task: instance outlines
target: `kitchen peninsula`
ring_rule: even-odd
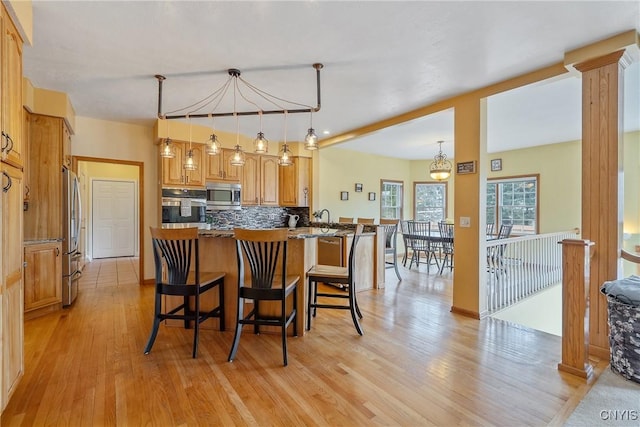
[[[287,275],[300,275],[297,307],[297,318],[298,334],[303,334],[306,317],[306,305],[307,289],[306,272],[317,263],[317,237],[325,236],[341,236],[345,241],[346,247],[350,247],[353,238],[354,230],[350,229],[322,228],[318,227],[302,227],[290,230],[287,252]],[[226,273],[224,292],[227,330],[231,330],[235,327],[237,312],[237,272],[236,243],[233,238],[233,230],[200,230],[200,263],[202,271],[221,271]],[[356,250],[356,292],[375,288],[374,271],[374,242],[376,234],[374,231],[365,231],[361,237]],[[203,298],[202,303],[204,307],[212,306],[217,303],[215,293],[210,293],[208,301]],[[212,322],[209,326],[205,323],[202,328],[216,328]]]

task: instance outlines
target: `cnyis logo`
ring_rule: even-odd
[[[639,412],[636,410],[632,410],[627,409],[623,410],[600,410],[600,418],[605,421],[636,421],[640,419]]]

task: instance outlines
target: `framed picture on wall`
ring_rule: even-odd
[[[359,183],[356,183],[355,186],[355,192],[362,192],[363,188],[363,184]]]
[[[376,193],[374,192],[369,192],[368,195],[368,200],[371,201],[375,201],[376,199]]]
[[[341,191],[340,194],[340,200],[348,200],[349,196],[349,193],[346,191]]]
[[[501,171],[502,169],[502,160],[500,159],[492,159],[490,164],[491,166],[491,171]]]

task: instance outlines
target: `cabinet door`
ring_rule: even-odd
[[[259,184],[260,162],[260,156],[253,154],[246,154],[241,183],[242,187],[242,205],[256,205],[260,204]]]
[[[223,149],[223,156],[224,160],[223,164],[224,168],[223,175],[223,180],[228,181],[239,182],[241,178],[243,170],[243,167],[239,166],[235,166],[230,164],[234,151],[235,150],[229,149]]]
[[[261,156],[260,170],[261,174],[259,182],[260,184],[260,204],[267,206],[278,206],[279,202],[278,197],[278,172],[279,167],[276,156]]]
[[[184,144],[177,142],[173,142],[175,145],[174,150],[175,158],[162,158],[162,182],[163,186],[182,186],[184,183],[184,171],[183,167],[184,159]]]
[[[205,155],[205,180],[210,181],[218,181],[223,180],[223,168],[224,156],[222,152],[216,155]]]
[[[293,157],[294,165],[287,167],[281,167],[279,173],[280,180],[279,185],[280,192],[279,197],[281,206],[289,206],[308,207],[310,191],[309,187],[310,175],[310,167],[311,159],[303,157]]]
[[[53,304],[57,304],[62,302],[62,280],[61,244],[57,242],[40,244],[25,246],[25,263],[24,308],[25,312]]]
[[[29,187],[30,201],[28,210],[24,212],[25,234],[29,239],[38,239],[59,238],[63,236],[62,215],[62,151],[63,119],[44,115],[30,114],[29,164],[32,166],[29,171]]]
[[[2,165],[2,187],[9,186],[8,190],[2,193],[2,291],[2,371],[2,401],[5,406],[23,374],[23,349],[24,345],[23,332],[23,314],[24,310],[23,293],[23,236],[22,205],[23,190],[22,171],[8,165]]]
[[[2,29],[3,33],[2,48],[2,91],[1,95],[2,101],[2,130],[7,136],[3,137],[2,145],[5,149],[2,153],[2,159],[16,166],[22,166],[22,121],[23,117],[22,86],[22,41],[5,8],[2,15]]]
[[[186,175],[185,183],[187,186],[191,186],[198,187],[204,186],[204,177],[205,173],[204,171],[205,165],[203,161],[203,156],[204,152],[202,144],[191,144],[191,148],[196,169],[195,170],[187,171],[185,169],[185,177]],[[190,148],[189,149],[189,144],[185,144],[185,157],[186,159],[186,154]]]

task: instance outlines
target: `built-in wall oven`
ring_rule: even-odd
[[[205,190],[184,189],[176,188],[162,188],[162,228],[181,228],[192,227],[205,228],[206,224],[206,213],[207,203]]]

